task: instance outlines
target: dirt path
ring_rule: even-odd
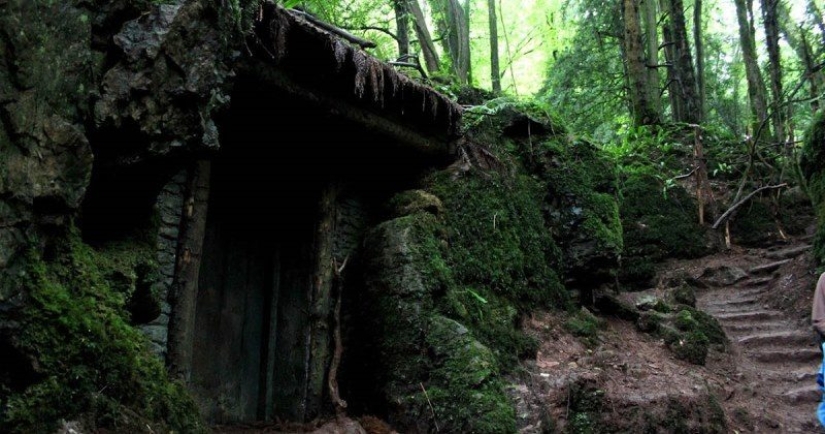
[[[717,258],[709,258],[702,273],[703,280],[711,287],[699,294],[697,307],[714,316],[723,327],[731,342],[731,347],[740,380],[739,393],[753,393],[755,399],[750,407],[758,413],[770,415],[777,431],[789,433],[803,433],[821,432],[815,418],[815,409],[821,395],[814,381],[821,357],[810,327],[792,307],[804,301],[806,292],[810,293],[812,288],[791,287],[782,283],[799,271],[798,258],[810,251],[810,246],[801,242],[773,249],[759,249],[747,251],[738,258],[721,261]],[[776,308],[778,291],[800,291],[796,294],[784,294],[785,299],[800,299],[785,305],[792,311]]]

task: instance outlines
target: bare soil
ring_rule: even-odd
[[[565,315],[543,311],[535,314],[525,322],[525,328],[541,340],[541,347],[536,359],[525,363],[523,373],[514,379],[513,395],[518,403],[522,432],[533,433],[564,430],[577,422],[575,393],[584,387],[601,392],[601,414],[592,416],[600,431],[619,432],[672,432],[680,431],[670,424],[674,417],[685,417],[687,432],[762,432],[807,433],[823,432],[814,417],[820,395],[815,378],[821,359],[808,319],[816,277],[810,255],[809,237],[801,237],[769,248],[753,249],[735,248],[729,251],[694,260],[671,260],[660,267],[657,287],[644,292],[621,295],[630,303],[649,295],[664,297],[668,285],[678,276],[693,278],[702,289],[697,289],[697,307],[715,317],[723,327],[730,341],[726,348],[711,348],[705,366],[698,366],[676,359],[660,338],[639,331],[632,322],[608,317],[595,345],[584,343],[564,328]],[[719,431],[712,423],[712,416],[719,405],[724,411],[725,431]]]

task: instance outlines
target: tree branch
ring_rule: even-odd
[[[754,196],[763,190],[783,188],[788,186],[787,182],[778,185],[764,186],[759,188],[755,190],[746,196],[741,200],[733,205],[724,213],[715,222],[712,227],[713,229],[717,229],[719,225],[725,221],[740,207]]]
[[[314,25],[322,29],[330,32],[359,46],[363,49],[368,48],[374,48],[378,46],[374,42],[363,39],[335,26],[320,20],[308,13],[297,9],[288,9],[287,11],[292,14],[302,18]]]

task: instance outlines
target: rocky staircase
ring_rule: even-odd
[[[731,348],[737,359],[742,379],[739,392],[760,394],[774,404],[766,405],[766,413],[760,417],[768,419],[773,414],[786,416],[777,418],[777,432],[795,433],[800,432],[810,433],[821,432],[815,417],[815,408],[822,396],[815,381],[821,357],[811,327],[782,311],[770,307],[764,300],[778,276],[777,270],[811,249],[809,245],[805,244],[775,250],[758,252],[754,257],[754,264],[744,269],[730,266],[726,269],[706,270],[700,279],[710,287],[699,295],[698,307],[715,317],[723,327],[731,342]]]

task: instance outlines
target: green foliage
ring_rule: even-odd
[[[147,423],[157,428],[191,432],[203,430],[195,405],[182,386],[169,380],[160,361],[146,350],[146,338],[130,325],[124,307],[126,294],[114,289],[109,277],[113,268],[124,268],[141,261],[140,256],[145,251],[139,241],[135,241],[136,250],[97,251],[84,244],[76,233],[71,233],[53,259],[45,259],[33,251],[29,253],[27,270],[22,278],[31,301],[23,312],[21,334],[14,338],[13,345],[24,354],[37,358],[39,380],[21,392],[12,394],[2,404],[0,424],[15,433],[52,431],[59,418],[69,419],[82,416],[96,426],[121,431],[145,431]]]
[[[815,208],[819,221],[816,236],[814,240],[814,255],[820,266],[825,265],[825,111],[820,111],[811,126],[806,133],[800,161],[800,168],[807,182],[807,192]]]

